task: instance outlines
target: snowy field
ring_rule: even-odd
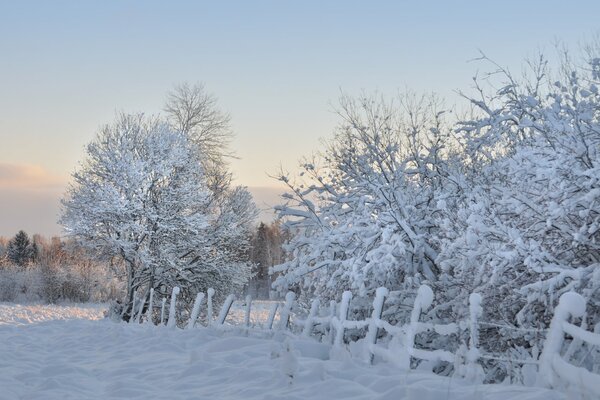
[[[103,310],[98,306],[27,306],[0,304],[0,399],[303,399],[404,399],[427,400],[454,399],[459,400],[552,400],[569,398],[561,393],[542,389],[502,385],[470,385],[458,379],[445,378],[419,371],[403,371],[388,364],[371,366],[343,355],[330,356],[330,348],[310,340],[300,340],[282,336],[271,339],[248,336],[241,333],[221,332],[211,329],[173,330],[148,326],[118,324],[102,318]]]

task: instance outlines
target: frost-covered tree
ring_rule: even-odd
[[[269,298],[270,290],[271,277],[269,273],[270,268],[283,262],[284,256],[282,245],[287,232],[283,230],[279,223],[275,222],[270,224],[260,223],[253,235],[251,241],[251,258],[254,264],[255,275],[249,285],[249,290],[262,298]]]
[[[248,246],[245,231],[246,220],[239,217],[252,215],[251,204],[244,190],[233,191],[226,202],[214,202],[215,194],[209,189],[202,164],[203,154],[186,133],[174,131],[169,125],[156,118],[149,118],[142,115],[119,115],[114,123],[103,127],[95,138],[87,147],[86,159],[73,175],[73,181],[63,201],[61,221],[67,233],[98,254],[120,260],[125,265],[127,290],[123,311],[124,319],[130,319],[135,292],[142,298],[147,298],[150,289],[154,288],[157,293],[165,295],[176,285],[182,289],[183,299],[192,299],[198,291],[211,287],[224,294],[241,287],[250,276],[250,265],[241,253]]]
[[[242,237],[244,242],[251,236],[258,211],[249,192],[246,187],[232,185],[233,176],[229,168],[228,160],[234,156],[233,152],[229,150],[229,144],[233,137],[229,115],[220,110],[216,97],[206,91],[203,84],[199,83],[193,84],[183,83],[176,86],[168,95],[164,109],[167,121],[172,130],[183,133],[202,155],[200,160],[204,173],[206,184],[210,194],[210,202],[220,226],[214,228],[231,232],[230,225],[235,225],[235,235],[238,239],[233,241],[233,245],[223,244],[230,247],[231,251],[237,255],[235,259],[248,261],[249,257],[247,246],[240,246],[240,241]]]

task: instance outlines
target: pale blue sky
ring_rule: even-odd
[[[160,112],[165,94],[175,82],[200,81],[219,98],[221,107],[230,113],[237,137],[232,146],[241,159],[232,163],[239,183],[251,186],[275,185],[266,175],[277,170],[279,164],[293,171],[299,158],[319,147],[319,138],[328,137],[337,120],[331,110],[341,90],[351,93],[376,90],[391,94],[406,87],[419,91],[437,91],[454,102],[453,89],[468,88],[478,65],[466,62],[483,50],[500,63],[516,68],[522,59],[542,48],[551,52],[553,40],[559,39],[573,47],[599,31],[600,1],[394,1],[304,1],[212,2],[190,1],[0,1],[0,235],[12,235],[18,225],[32,232],[54,233],[58,197],[72,169],[83,156],[83,146],[91,139],[99,125],[112,120],[115,110]]]

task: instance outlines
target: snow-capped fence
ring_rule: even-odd
[[[584,317],[586,309],[586,302],[582,296],[573,292],[569,292],[562,295],[559,301],[559,305],[555,308],[553,317],[540,358],[540,362],[538,378],[538,383],[547,387],[554,387],[564,382],[577,387],[582,387],[590,392],[600,396],[600,375],[594,374],[583,368],[572,365],[561,356],[560,352],[563,346],[565,334],[572,336],[574,340],[577,339],[596,346],[600,346],[600,335],[585,330],[568,322],[571,317]]]
[[[422,285],[418,290],[408,323],[393,325],[382,318],[385,301],[389,294],[388,290],[382,287],[376,290],[371,316],[363,320],[348,320],[352,292],[343,292],[340,303],[330,302],[328,309],[319,316],[320,303],[318,299],[313,300],[306,319],[291,318],[296,294],[289,292],[285,298],[285,302],[272,302],[266,322],[261,325],[251,326],[252,298],[246,296],[242,326],[246,330],[253,328],[262,332],[292,331],[304,337],[311,337],[320,325],[321,339],[337,348],[344,346],[345,332],[350,329],[366,329],[364,340],[364,359],[371,364],[376,357],[408,369],[411,365],[411,359],[430,361],[442,361],[454,364],[456,373],[462,377],[475,381],[482,380],[482,369],[478,362],[483,359],[497,359],[492,355],[486,355],[479,350],[479,319],[482,314],[481,295],[474,293],[469,298],[469,320],[446,324],[437,324],[419,321],[421,314],[429,309],[434,299],[434,293],[428,285]],[[566,384],[582,388],[591,393],[600,396],[600,376],[585,369],[571,364],[560,355],[566,333],[574,339],[600,347],[600,334],[590,332],[569,322],[570,317],[580,318],[585,314],[586,302],[579,294],[570,292],[562,295],[549,328],[539,360],[521,360],[525,363],[536,364],[539,368],[537,381],[540,386],[557,387]],[[468,343],[454,352],[444,349],[424,349],[415,347],[416,335],[425,332],[434,332],[441,336],[458,334],[468,330]],[[213,319],[213,302],[214,290],[208,289],[206,299],[205,325],[219,329],[236,327],[225,323],[235,299],[232,294],[226,298],[216,319]],[[204,297],[204,293],[198,293],[186,327],[190,329],[197,325]],[[179,288],[175,287],[172,293],[167,322],[167,327],[174,327],[177,296]],[[167,298],[162,298],[160,324],[165,324],[165,309]],[[387,337],[387,346],[376,343],[384,331]],[[274,324],[279,310],[279,322]],[[153,310],[153,304],[149,304],[149,311]]]

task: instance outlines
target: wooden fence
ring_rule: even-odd
[[[353,294],[349,291],[343,292],[340,304],[333,301],[322,311],[319,299],[313,299],[307,319],[291,318],[296,294],[288,292],[283,303],[273,302],[263,326],[251,326],[252,299],[247,295],[245,302],[243,329],[257,329],[263,332],[291,331],[294,326],[297,335],[304,337],[312,336],[317,325],[326,332],[321,339],[336,347],[344,346],[345,331],[349,329],[366,329],[363,359],[371,364],[376,356],[404,368],[410,368],[411,358],[430,361],[444,361],[455,365],[455,373],[474,382],[483,378],[480,360],[489,359],[502,359],[492,355],[483,353],[479,348],[479,319],[482,315],[481,296],[475,293],[469,297],[469,320],[446,324],[435,324],[419,321],[421,314],[429,309],[433,302],[434,294],[430,286],[422,285],[418,290],[409,320],[406,324],[393,325],[382,318],[385,301],[389,293],[387,289],[382,287],[377,290],[372,304],[373,310],[370,317],[363,320],[348,320],[348,313]],[[561,355],[566,333],[571,336],[574,341],[600,347],[600,334],[591,332],[568,321],[572,318],[582,317],[585,313],[586,303],[583,297],[573,291],[562,295],[556,308],[538,360],[523,360],[523,363],[536,364],[538,368],[537,385],[550,388],[572,385],[600,397],[600,376],[568,362],[569,354]],[[198,293],[185,329],[191,329],[198,325],[202,305],[206,297],[206,325],[218,329],[227,328],[226,320],[235,298],[232,294],[226,298],[217,317],[213,317],[213,302],[214,290],[209,289],[206,294]],[[422,332],[434,332],[439,335],[454,335],[459,333],[460,326],[467,327],[469,335],[468,343],[456,352],[445,349],[426,350],[415,347],[415,338]],[[179,288],[175,287],[172,292],[166,326],[176,328],[176,304]],[[164,324],[167,299],[163,298],[161,302],[160,324]],[[384,330],[388,337],[387,346],[376,343]],[[154,299],[152,289],[147,315],[152,315]],[[144,304],[141,304],[135,321],[141,321]],[[279,311],[279,322],[275,324],[276,316]]]

